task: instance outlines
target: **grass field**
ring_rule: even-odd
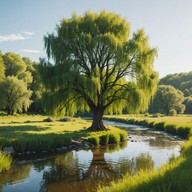
[[[62,122],[66,119],[51,119],[45,116],[35,115],[23,116],[25,115],[18,115],[16,116],[0,116],[0,148],[7,146],[13,146],[14,150],[18,153],[24,153],[28,151],[32,152],[36,152],[47,151],[63,146],[67,146],[71,143],[71,139],[75,140],[82,139],[87,140],[91,142],[96,145],[102,144],[113,143],[117,143],[126,139],[128,134],[124,131],[116,128],[109,127],[109,131],[97,132],[99,133],[90,132],[87,128],[91,126],[91,121],[88,121],[77,118],[66,118],[67,122]]]

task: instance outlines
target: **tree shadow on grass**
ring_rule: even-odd
[[[25,137],[25,135],[35,135],[32,133],[27,133],[30,131],[38,132],[45,131],[51,129],[48,127],[42,127],[31,125],[22,125],[18,126],[1,126],[0,129],[0,136],[5,138],[10,139],[10,137],[15,138],[19,137],[17,136]]]

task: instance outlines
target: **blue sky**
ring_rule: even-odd
[[[97,12],[102,10],[111,11],[119,14],[123,17],[127,19],[131,26],[132,32],[138,30],[136,29],[144,28],[147,35],[149,36],[151,45],[158,48],[159,55],[155,62],[155,68],[160,74],[160,78],[170,73],[187,72],[192,70],[192,0],[0,0],[0,49],[3,53],[8,52],[16,52],[22,56],[26,56],[37,62],[40,57],[46,57],[43,47],[43,36],[54,31],[56,26],[63,17],[70,18],[72,13],[82,14],[86,11],[90,11]]]

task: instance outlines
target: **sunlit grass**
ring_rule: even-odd
[[[182,137],[187,138],[191,135],[192,135],[192,116],[190,115],[183,115],[171,116],[155,117],[151,115],[147,116],[143,115],[118,115],[114,116],[107,116],[104,118],[108,119],[123,122],[132,124],[136,124],[145,126],[152,127],[158,130],[163,130],[169,133],[177,134],[178,135]]]
[[[57,148],[64,146],[68,146],[71,142],[72,139],[75,140],[83,139],[91,142],[96,145],[105,144],[109,142],[104,143],[100,142],[100,137],[103,138],[102,136],[107,134],[113,135],[118,138],[112,143],[117,143],[126,140],[127,135],[126,131],[115,128],[108,127],[109,131],[94,133],[90,132],[87,128],[91,126],[92,121],[88,121],[78,118],[70,118],[70,121],[64,122],[59,119],[49,118],[45,116],[35,115],[19,115],[15,116],[0,116],[0,149],[6,146],[12,146],[17,153],[35,152],[50,151]]]

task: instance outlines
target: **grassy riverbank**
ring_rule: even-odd
[[[135,124],[149,127],[157,129],[157,130],[166,131],[166,132],[178,135],[184,138],[189,138],[192,134],[192,116],[190,115],[185,115],[171,116],[155,117],[151,115],[146,116],[142,115],[119,115],[115,116],[106,116],[105,119],[107,119],[122,122],[130,124]]]
[[[12,146],[17,154],[21,153],[22,154],[47,152],[52,151],[58,148],[70,145],[72,139],[75,140],[85,140],[90,142],[95,145],[104,145],[110,143],[116,143],[121,142],[127,139],[127,132],[113,127],[108,127],[109,129],[108,131],[98,132],[90,132],[87,128],[91,126],[91,121],[88,121],[77,118],[72,118],[52,119],[45,116],[35,115],[17,115],[13,116],[0,116],[0,150],[5,147]],[[5,155],[1,156],[3,161],[6,165],[6,160]],[[6,157],[9,158],[9,156]]]
[[[183,145],[182,153],[180,157],[172,160],[167,164],[162,166],[160,169],[146,172],[142,171],[138,172],[137,174],[132,176],[130,175],[125,176],[122,180],[120,180],[117,182],[112,182],[110,186],[106,187],[100,187],[100,189],[98,189],[98,192],[190,192],[192,188],[192,181],[191,177],[192,171],[192,138]]]
[[[153,170],[149,172],[141,171],[134,175],[128,175],[123,178],[117,182],[112,182],[110,186],[104,187],[100,187],[97,192],[148,192],[146,191],[155,192],[181,192],[185,191],[186,192],[190,192],[192,188],[192,182],[191,178],[192,170],[192,138],[189,134],[191,133],[192,123],[192,116],[165,117],[157,118],[139,116],[135,117],[131,116],[117,116],[115,117],[109,117],[113,120],[117,120],[121,122],[134,123],[142,125],[146,122],[152,126],[153,125],[156,129],[155,125],[161,125],[159,128],[170,132],[165,126],[172,125],[174,132],[170,131],[177,134],[179,134],[178,130],[187,129],[187,132],[184,131],[185,135],[181,135],[184,136],[189,137],[189,140],[185,142],[182,146],[181,156],[177,158],[173,158],[169,163],[164,165],[158,170]]]

